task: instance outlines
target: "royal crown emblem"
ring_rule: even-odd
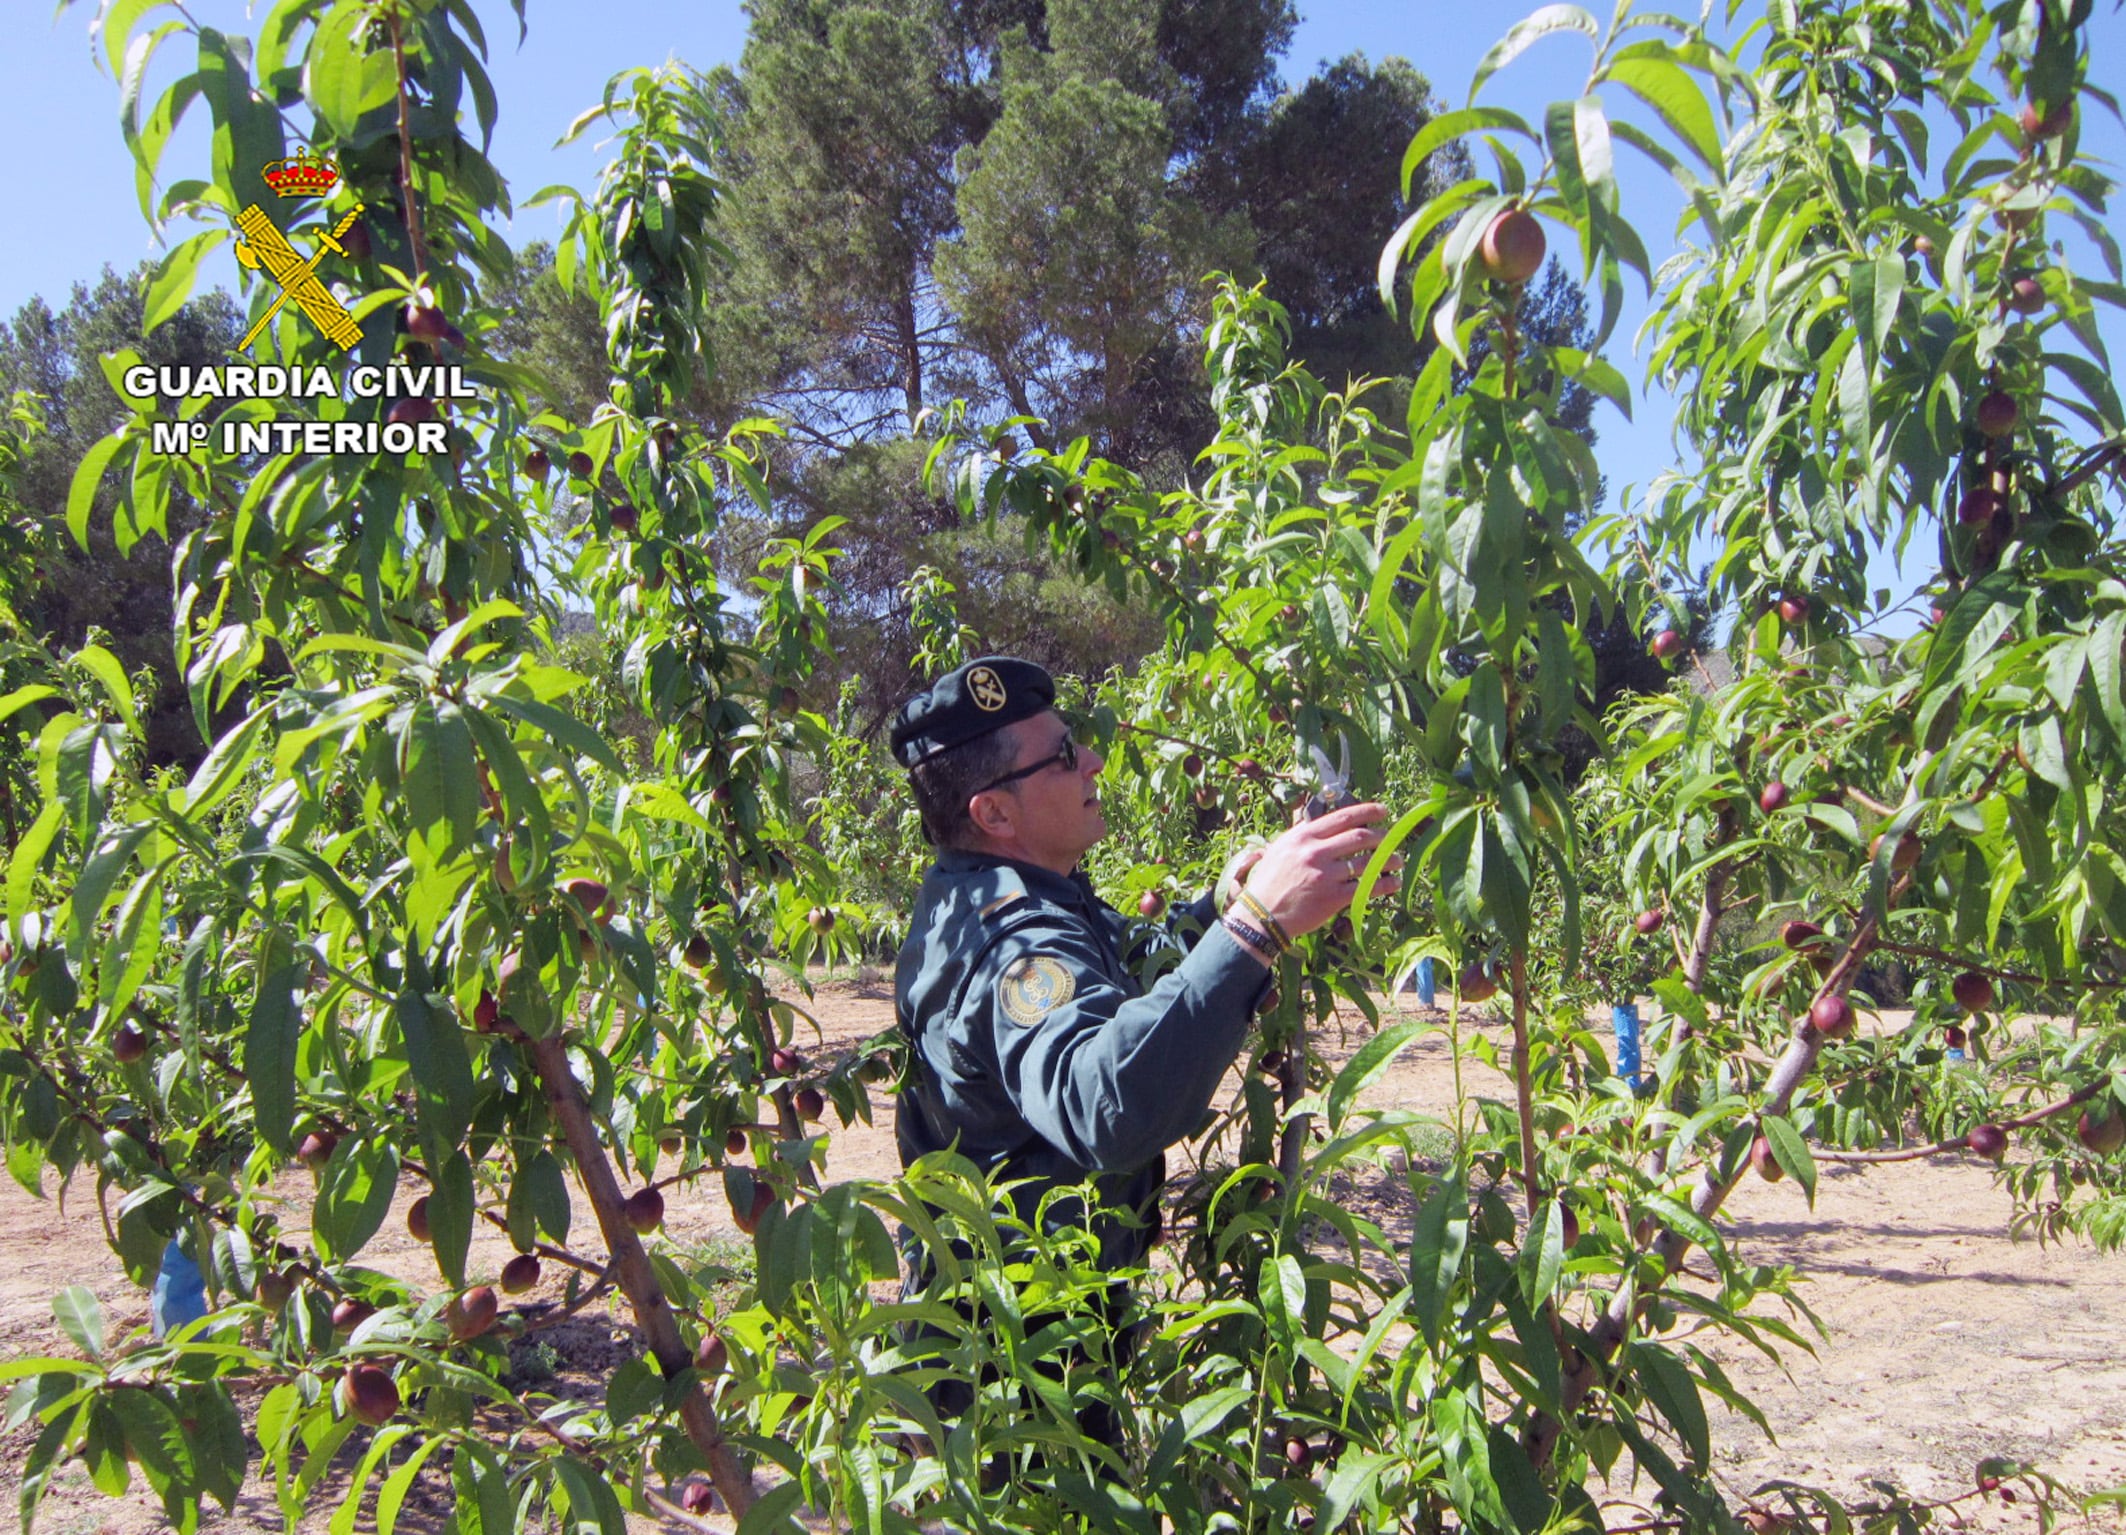
[[[262,170],[262,179],[281,197],[323,197],[331,192],[340,179],[340,171],[335,163],[306,149],[288,158],[267,163]]]

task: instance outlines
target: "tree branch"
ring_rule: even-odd
[[[2058,482],[2046,487],[2046,499],[2058,499],[2078,489],[2115,460],[2126,447],[2126,441],[2115,440],[2094,448]]]
[[[1816,1161],[1846,1164],[1876,1164],[1915,1160],[1932,1155],[1968,1149],[1966,1137],[1959,1137],[1922,1146],[1883,1151],[1863,1151],[1816,1150],[1812,1154]],[[2108,1079],[2099,1079],[2056,1102],[2020,1117],[2002,1122],[1999,1127],[2004,1131],[2025,1128],[2074,1108],[2108,1090]]]
[[[416,283],[426,284],[427,257],[421,224],[418,200],[413,184],[408,75],[399,11],[395,4],[386,12],[397,74],[397,112],[399,151],[399,177],[404,217],[414,265]]]
[[[2000,979],[2043,988],[2077,986],[2089,990],[2112,990],[2126,987],[2126,982],[2070,978],[2051,978],[2008,969],[1926,945],[1879,939],[1876,947],[1881,950],[1911,957],[1929,959]]]

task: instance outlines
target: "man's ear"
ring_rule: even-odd
[[[994,837],[1008,836],[1014,828],[1010,807],[1001,796],[992,791],[985,790],[970,799],[968,809],[969,819],[976,829],[985,836]]]

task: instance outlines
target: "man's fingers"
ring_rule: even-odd
[[[1346,806],[1304,823],[1304,826],[1324,835],[1334,835],[1349,829],[1374,823],[1388,818],[1390,811],[1384,803],[1368,801]]]
[[[1385,840],[1384,833],[1372,826],[1362,825],[1337,835],[1322,840],[1318,849],[1320,855],[1333,860],[1357,857],[1370,857],[1373,851]]]

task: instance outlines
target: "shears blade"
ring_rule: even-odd
[[[1350,789],[1350,749],[1347,735],[1339,731],[1339,765],[1332,767],[1326,754],[1319,742],[1310,742],[1308,746],[1318,786],[1307,802],[1304,812],[1307,818],[1312,819],[1358,801]]]

